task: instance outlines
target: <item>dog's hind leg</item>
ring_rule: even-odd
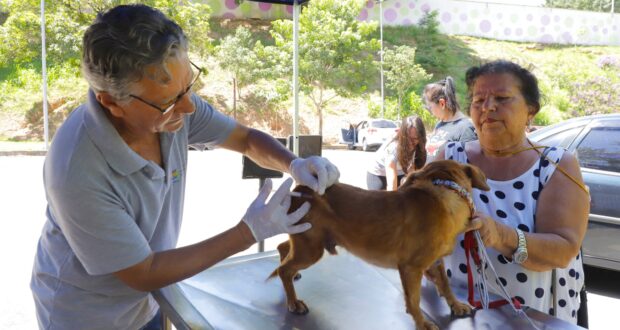
[[[440,296],[443,296],[446,300],[454,316],[461,316],[470,315],[472,310],[471,306],[458,300],[454,295],[449,284],[449,280],[446,273],[444,264],[442,259],[440,259],[435,263],[426,271],[428,280],[429,279],[435,284]]]
[[[425,318],[420,307],[420,297],[421,283],[423,272],[420,267],[408,265],[399,265],[398,268],[405,295],[405,299],[408,313],[411,314],[418,330],[439,330],[439,328],[432,322]]]
[[[286,293],[288,310],[292,313],[297,314],[307,314],[309,310],[306,304],[297,298],[296,292],[293,284],[293,280],[298,271],[307,268],[318,261],[323,254],[323,246],[320,240],[314,241],[302,238],[297,238],[297,242],[292,238],[290,250],[287,256],[277,270],[277,272],[283,284]]]
[[[278,251],[280,256],[280,262],[281,264],[288,255],[290,250],[290,241],[286,241],[278,245],[277,248]],[[298,280],[301,278],[301,274],[299,272],[295,274],[294,279],[294,280]]]

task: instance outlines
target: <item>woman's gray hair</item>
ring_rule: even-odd
[[[86,31],[83,38],[83,52],[81,66],[84,77],[95,92],[105,91],[120,101],[129,97],[131,84],[141,80],[146,73],[147,66],[161,66],[161,71],[169,78],[169,74],[163,65],[167,59],[187,54],[188,44],[187,39],[180,27],[161,12],[148,6],[136,4],[117,6],[104,13],[99,13],[93,23]]]

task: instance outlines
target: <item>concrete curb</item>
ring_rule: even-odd
[[[43,150],[15,150],[13,151],[0,151],[0,157],[5,156],[45,156],[47,152]]]
[[[0,149],[0,157],[7,156],[45,156],[48,151],[42,150],[15,150],[1,151]],[[346,149],[346,145],[331,144],[327,144],[322,146],[322,150],[339,150]]]

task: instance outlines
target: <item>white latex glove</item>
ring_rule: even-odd
[[[291,197],[289,194],[293,181],[290,177],[282,183],[282,184],[267,203],[265,203],[272,189],[272,180],[266,179],[257,197],[248,208],[242,220],[248,226],[257,242],[276,235],[284,233],[293,234],[302,232],[311,228],[311,223],[305,223],[293,225],[298,221],[310,210],[310,204],[306,202],[300,206],[297,210],[287,215],[291,202]]]
[[[328,160],[325,158],[317,156],[312,156],[307,158],[297,158],[292,161],[289,168],[289,172],[298,184],[306,186],[312,189],[321,195],[324,195],[325,189],[338,181],[340,174],[338,168]]]

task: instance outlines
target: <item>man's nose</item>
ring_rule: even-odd
[[[195,105],[191,98],[191,92],[186,94],[185,94],[178,103],[176,107],[176,111],[180,113],[186,114],[190,114],[194,112],[195,110]]]

